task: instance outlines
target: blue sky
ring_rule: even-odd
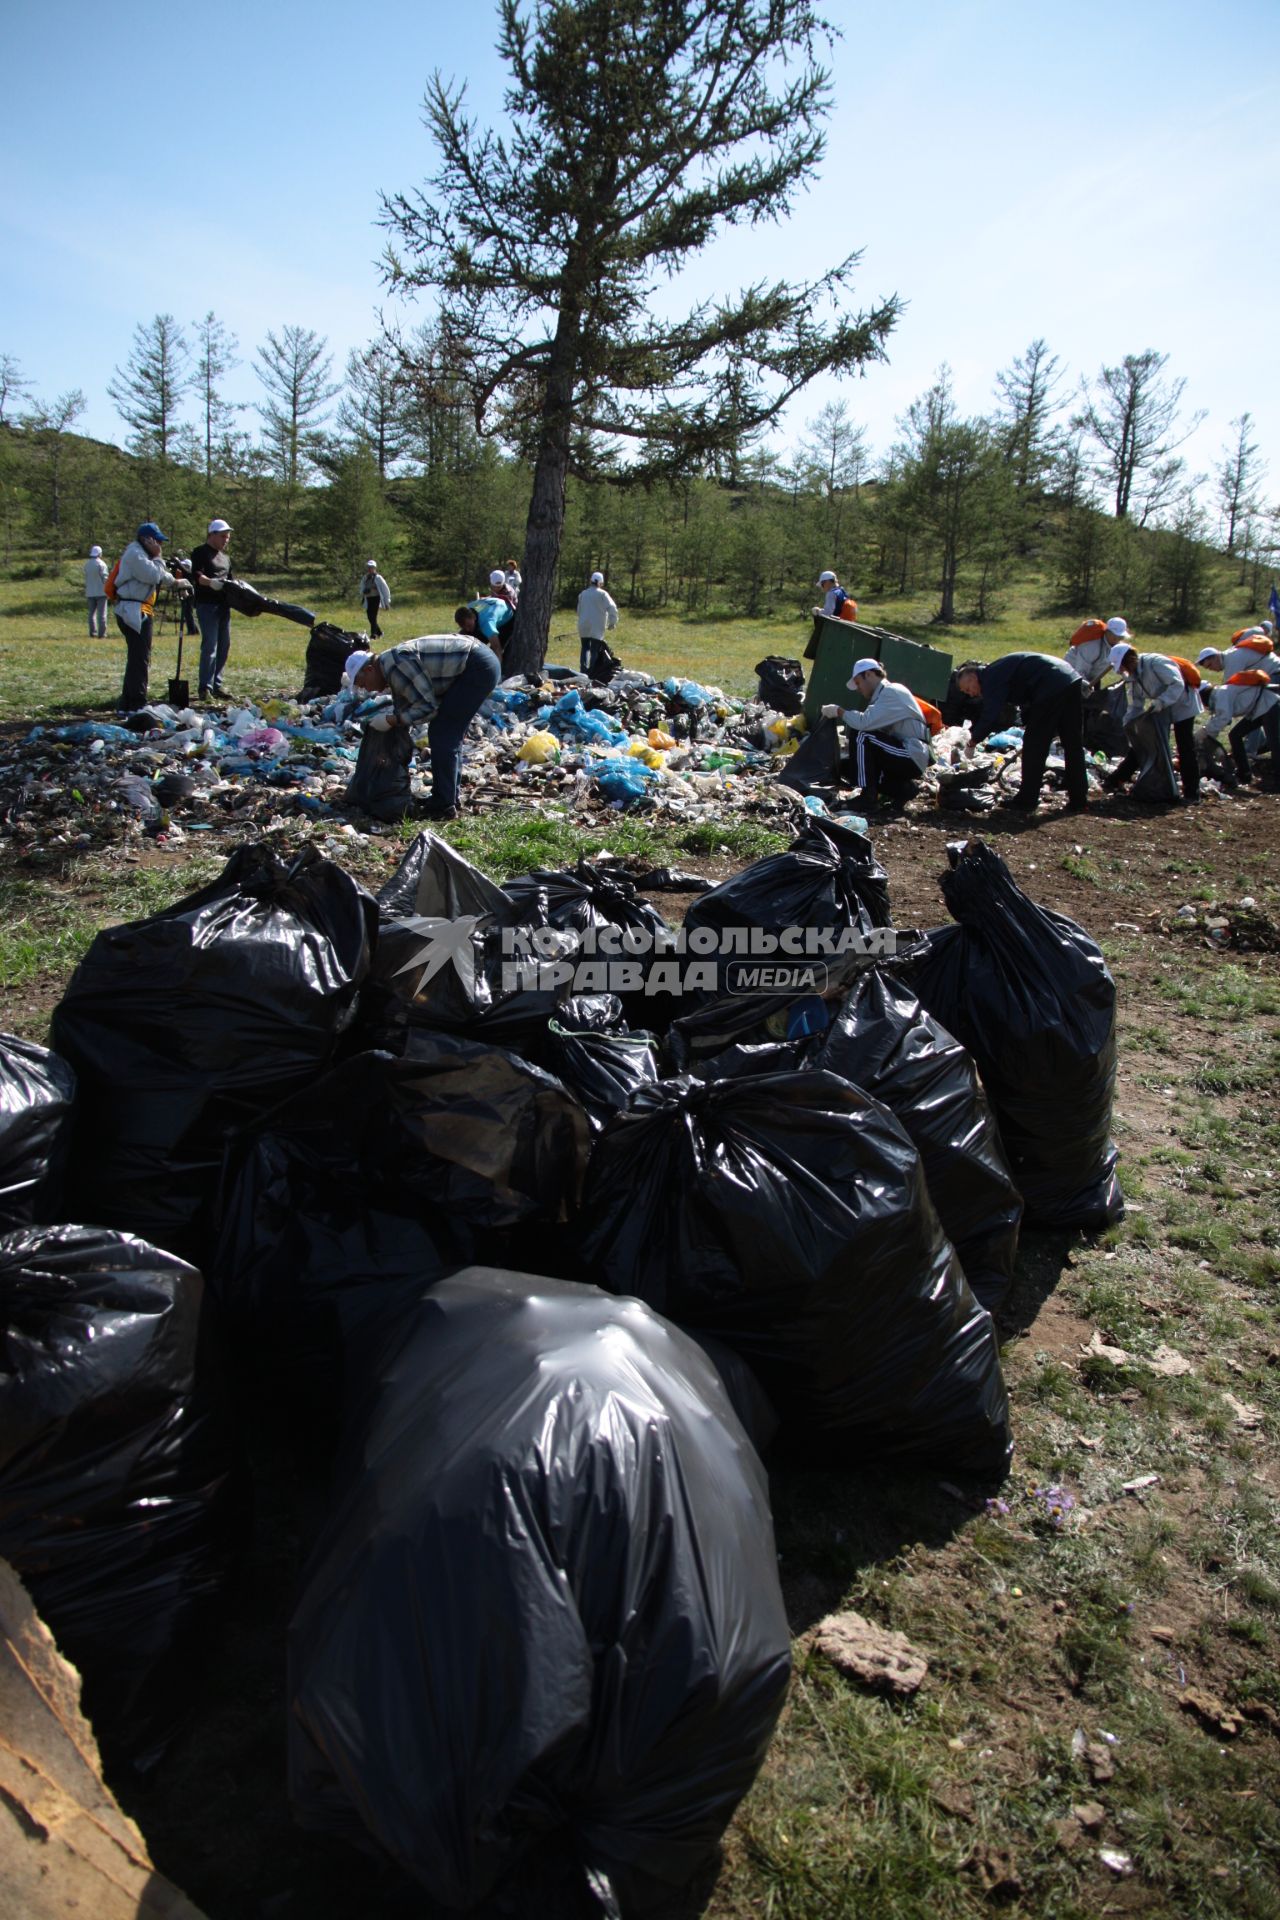
[[[1214,467],[1234,416],[1250,410],[1270,466],[1269,497],[1280,500],[1280,394],[1275,349],[1280,291],[1273,218],[1280,167],[1280,8],[1273,0],[1077,1],[1071,9],[1000,0],[869,8],[835,0],[828,13],[844,32],[833,56],[839,97],[821,173],[783,228],[728,234],[686,277],[690,297],[769,273],[798,277],[861,247],[855,303],[896,291],[909,303],[884,367],[843,386],[810,389],[779,439],[793,442],[824,399],[845,397],[881,452],[906,406],[948,360],[962,411],[987,411],[995,372],[1041,334],[1075,377],[1129,353],[1157,347],[1208,419],[1185,451],[1197,469]],[[6,111],[0,126],[1,341],[44,397],[78,385],[89,400],[83,428],[106,439],[123,437],[105,390],[138,321],[164,310],[190,321],[211,307],[239,336],[244,364],[228,384],[231,399],[253,401],[252,349],[269,328],[296,321],[328,336],[336,367],[377,329],[378,192],[417,184],[432,167],[419,113],[424,80],[433,67],[468,81],[473,112],[499,114],[503,82],[490,8],[369,0],[359,9],[315,0],[142,11],[68,0],[9,0],[5,23]]]

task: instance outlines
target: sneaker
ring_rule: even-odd
[[[429,803],[422,809],[421,817],[430,821],[446,822],[456,819],[460,813],[456,806],[441,806],[434,803]]]
[[[1080,814],[1089,811],[1089,804],[1087,800],[1069,801],[1064,809],[1066,814]]]
[[[1026,798],[1016,794],[1004,801],[1003,805],[1007,808],[1029,814],[1035,812],[1039,804],[1038,800]]]

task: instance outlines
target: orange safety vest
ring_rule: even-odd
[[[1166,655],[1170,662],[1178,668],[1185,686],[1191,689],[1197,689],[1201,686],[1203,677],[1197,666],[1180,656]]]
[[[1100,619],[1090,619],[1081,624],[1072,635],[1069,642],[1069,648],[1080,647],[1101,639],[1107,632],[1106,623]]]
[[[945,723],[939,709],[919,695],[912,694],[927,725],[931,736],[936,736],[944,730]]]

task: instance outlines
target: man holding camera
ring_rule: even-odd
[[[126,642],[127,658],[120,707],[121,714],[133,713],[146,705],[153,630],[152,616],[157,588],[162,584],[174,587],[181,595],[190,591],[189,583],[166,569],[160,553],[166,537],[152,521],[141,523],[134,540],[127,545],[117,568],[114,602],[117,625]]]
[[[198,684],[199,698],[225,693],[220,680],[229,654],[231,606],[223,591],[231,569],[226,553],[232,529],[224,519],[215,518],[208,525],[206,542],[195,549],[191,557],[191,569],[195,587],[195,609],[201,636]]]

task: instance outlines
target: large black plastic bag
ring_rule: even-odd
[[[581,1101],[593,1128],[600,1129],[614,1113],[625,1108],[639,1086],[655,1083],[660,1076],[657,1044],[650,1033],[629,1031],[622,1017],[622,1004],[617,996],[609,994],[569,998],[549,1022],[550,1053],[555,1074]]]
[[[531,930],[545,928],[569,936],[565,959],[604,969],[629,960],[638,966],[642,984],[619,993],[626,1012],[647,1026],[665,1025],[673,1008],[670,993],[647,993],[646,984],[655,961],[659,962],[671,931],[659,910],[641,896],[625,874],[583,858],[573,872],[537,870],[506,879],[503,890],[513,906],[516,923]],[[617,930],[606,949],[599,941],[605,928]],[[606,972],[601,989],[618,976]],[[572,940],[583,942],[575,952]]]
[[[778,712],[788,715],[798,714],[802,708],[805,680],[802,662],[794,658],[778,656],[766,656],[754,669],[758,677],[757,697]]]
[[[548,1065],[547,1019],[569,992],[569,983],[529,988],[520,970],[520,956],[510,947],[509,928],[526,923],[528,911],[431,833],[421,834],[378,896],[379,940],[370,982],[362,998],[360,1029],[365,1045],[399,1052],[409,1032],[419,1028],[476,1037],[495,1045],[510,1046]],[[563,934],[565,950],[573,948],[574,935]]]
[[[53,1019],[53,1042],[74,1067],[79,1083],[67,1206],[75,1217],[137,1233],[204,1266],[212,1239],[212,1208],[228,1130],[254,1122],[283,1098],[320,1076],[353,1014],[357,991],[368,969],[376,928],[375,901],[338,867],[308,849],[288,867],[260,845],[239,848],[217,880],[162,914],[100,933],[76,970]]]
[[[414,747],[413,734],[407,726],[399,725],[384,730],[365,726],[355,768],[344,794],[344,805],[357,809],[384,823],[396,823],[403,820],[413,804],[410,770]]]
[[[346,1457],[345,1492],[316,1546],[290,1633],[290,1792],[303,1825],[373,1840],[421,1883],[432,1901],[457,1910],[477,1904],[538,1842],[557,1835],[624,1912],[669,1913],[671,1892],[704,1865],[761,1763],[785,1693],[790,1658],[764,1474],[711,1365],[694,1344],[639,1304],[544,1278],[474,1267],[433,1287],[380,1367],[376,1398]]]
[[[376,1051],[355,1056],[272,1114],[257,1135],[232,1143],[222,1203],[223,1231],[212,1269],[213,1283],[235,1328],[268,1346],[296,1394],[315,1405],[349,1368],[348,1340],[357,1328],[398,1308],[404,1293],[477,1256],[509,1253],[507,1230],[518,1230],[523,1245],[537,1247],[577,1204],[590,1138],[586,1114],[565,1088],[540,1069],[508,1052],[448,1035],[414,1032],[402,1057]]]
[[[843,756],[843,750],[839,722],[833,719],[822,719],[803,739],[794,753],[784,758],[779,766],[776,777],[783,784],[802,794],[831,791],[839,785]]]
[[[996,1114],[1009,1165],[1026,1205],[1025,1224],[1045,1228],[1099,1228],[1123,1215],[1123,1203],[1115,1173],[1117,1151],[1109,1136],[1116,1069],[1115,986],[1098,947],[1075,922],[1033,902],[1014,882],[1003,860],[981,841],[950,851],[954,866],[940,879],[945,902],[958,924],[931,932],[905,961],[906,979],[926,1007],[973,1055]]]
[[[869,1095],[828,1071],[802,1071],[706,1084],[685,1076],[642,1091],[599,1138],[590,1161],[579,1226],[579,1271],[616,1293],[635,1294],[692,1331],[714,1335],[749,1361],[782,1421],[782,1439],[792,1453],[820,1461],[877,1454],[928,1455],[962,1471],[1003,1472],[1008,1456],[1007,1408],[991,1317],[974,1299],[930,1201],[918,1153],[895,1118]]]
[[[70,1140],[70,1121],[76,1085],[74,1072],[68,1063],[53,1052],[11,1034],[0,1034],[0,1231],[60,1217],[63,1180]]]
[[[981,1304],[993,1310],[1001,1301],[1012,1278],[1023,1204],[1005,1159],[999,1131],[970,1055],[902,983],[876,967],[857,975],[837,1019],[812,1060],[815,1065],[840,1074],[880,1100],[897,1117],[920,1153],[931,1199]]]
[[[152,1763],[177,1729],[214,1627],[240,1523],[219,1379],[200,1332],[203,1281],[196,1270],[132,1237],[75,1225],[11,1233],[0,1238],[0,1552],[20,1573],[64,1652],[83,1671],[85,1708],[105,1744],[142,1766]]]
[[[786,852],[764,858],[691,904],[685,916],[685,933],[708,929],[722,936],[729,929],[757,929],[767,936],[801,928],[838,937],[853,933],[869,940],[876,930],[891,925],[887,878],[866,836],[827,819],[811,818]],[[734,985],[741,977],[742,960],[725,957],[723,950],[716,961],[721,987]],[[761,942],[760,954],[774,961],[789,959],[793,967],[802,955],[776,950],[766,955]],[[815,948],[815,966],[832,964]]]

